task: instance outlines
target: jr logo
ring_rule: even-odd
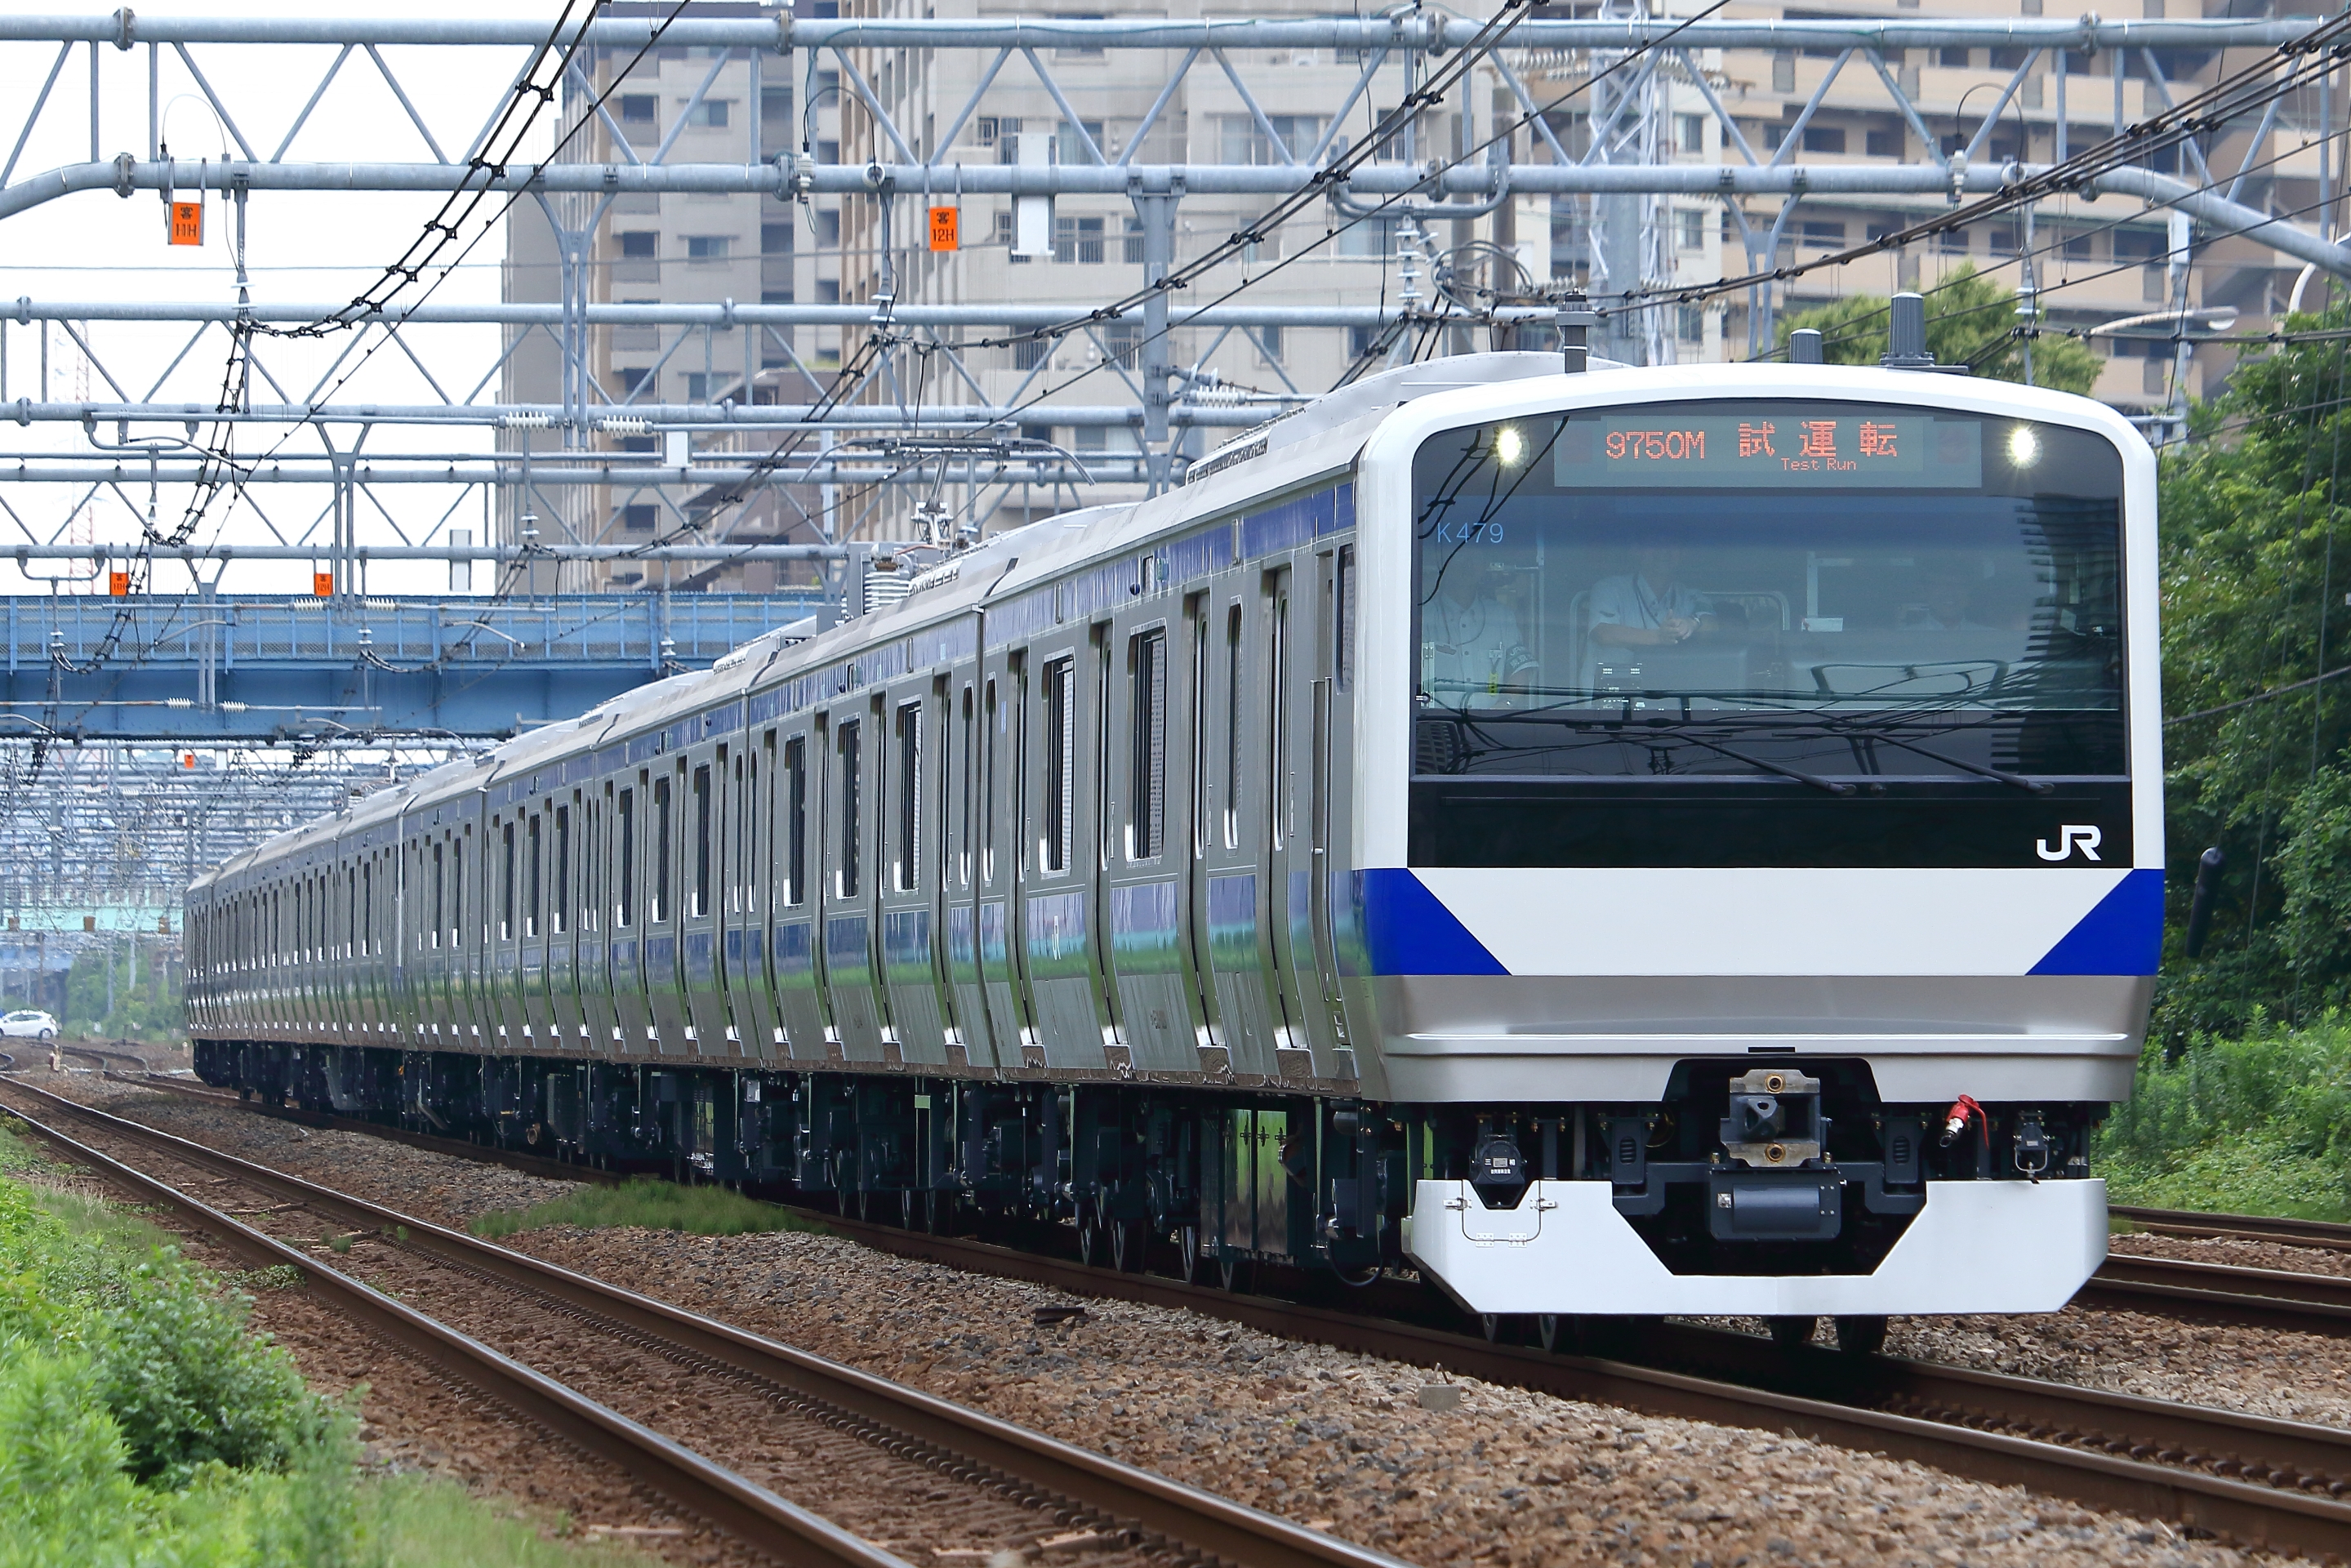
[[[2036,853],[2044,862],[2062,862],[2071,859],[2077,847],[2084,858],[2092,862],[2099,862],[2101,858],[2097,852],[2103,837],[2102,830],[2098,826],[2067,824],[2061,827],[2059,841],[2053,849],[2047,840],[2036,840]]]

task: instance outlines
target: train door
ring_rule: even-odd
[[[647,773],[649,816],[645,846],[648,873],[645,931],[642,946],[646,998],[657,1055],[676,1056],[690,1052],[690,1020],[685,1009],[680,956],[681,906],[684,832],[681,831],[687,764],[684,758],[664,755]]]
[[[611,977],[608,946],[612,918],[611,819],[613,786],[606,782],[593,784],[577,799],[577,821],[579,909],[575,949],[577,989],[587,1049],[599,1056],[626,1049],[611,1000]]]
[[[740,1054],[765,1060],[782,1053],[778,1018],[775,1006],[768,923],[772,911],[772,841],[776,819],[774,795],[778,752],[777,729],[770,727],[746,741],[735,762],[729,835],[731,848],[726,942],[722,957],[727,973],[727,993]]]
[[[559,1049],[562,1041],[554,1023],[549,953],[552,944],[549,900],[551,890],[551,810],[544,801],[536,801],[519,816],[521,898],[520,919],[521,970],[518,1009],[523,1015],[522,1037],[529,1050]]]
[[[1277,1071],[1275,1051],[1285,1019],[1280,1002],[1271,936],[1270,769],[1265,760],[1270,662],[1263,653],[1271,636],[1275,579],[1270,572],[1256,591],[1222,596],[1223,635],[1210,658],[1218,697],[1212,706],[1212,804],[1205,869],[1208,956],[1214,1002],[1210,1046],[1224,1054],[1208,1061],[1207,1071],[1264,1076]]]
[[[1331,941],[1329,852],[1335,575],[1335,551],[1299,551],[1294,567],[1280,571],[1274,589],[1267,737],[1273,800],[1270,850],[1275,864],[1273,935],[1287,1025],[1281,1069],[1290,1078],[1333,1076],[1343,1022]]]
[[[948,1012],[935,946],[941,895],[938,843],[944,826],[941,796],[935,792],[935,754],[944,743],[946,681],[941,677],[920,685],[911,682],[889,700],[886,775],[877,802],[883,813],[877,869],[881,873],[882,952],[888,1008],[900,1061],[928,1065],[945,1065]]]
[[[1186,684],[1184,656],[1186,623],[1158,616],[1124,628],[1118,649],[1111,692],[1106,850],[1107,956],[1119,1005],[1118,1017],[1129,1069],[1197,1071],[1196,1003],[1184,936],[1189,922],[1191,842],[1186,803],[1186,727],[1176,716]]]
[[[980,783],[977,803],[978,859],[976,891],[976,951],[984,1006],[977,1016],[985,1019],[989,1032],[988,1061],[1000,1068],[1043,1065],[1044,1057],[1034,1032],[1015,931],[1014,905],[1028,871],[1028,671],[1025,652],[1014,652],[987,672],[982,685]]]
[[[728,1056],[737,1054],[724,987],[726,983],[721,959],[723,873],[726,859],[726,795],[733,747],[723,743],[697,746],[684,757],[680,773],[684,802],[680,823],[682,857],[679,919],[686,1035],[697,1056]]]
[[[615,796],[612,829],[613,920],[608,946],[616,1022],[630,1054],[645,1054],[655,1049],[657,1040],[646,984],[646,944],[650,902],[647,891],[651,783],[651,771],[640,768],[623,773]]]
[[[942,711],[939,735],[940,822],[944,853],[941,870],[945,964],[953,1022],[946,1040],[949,1065],[997,1065],[1001,1060],[995,1051],[978,948],[983,815],[979,800],[987,782],[983,762],[991,726],[986,711],[993,706],[994,680],[985,680],[989,703],[981,702],[982,681],[967,676],[955,683],[951,711]]]
[[[775,1004],[789,1055],[799,1062],[827,1061],[828,1023],[814,956],[815,881],[821,876],[820,811],[826,727],[820,718],[810,728],[783,735],[777,782],[778,825],[776,840],[777,868],[772,964]]]
[[[876,885],[882,875],[876,822],[886,761],[886,697],[876,695],[861,705],[835,709],[831,752],[831,789],[828,791],[826,846],[829,873],[823,890],[822,950],[824,980],[833,1027],[845,1060],[854,1061],[883,1061],[886,1023],[874,955],[878,910]]]
[[[548,994],[557,1049],[579,1051],[585,1043],[584,1016],[579,995],[578,947],[580,924],[579,866],[580,834],[583,800],[582,792],[573,789],[559,795],[547,814],[547,861]]]
[[[1033,861],[1024,854],[1016,907],[1019,948],[1033,1023],[1034,1044],[1024,1042],[1024,1062],[1063,1069],[1101,1069],[1103,1046],[1090,947],[1089,887],[1096,849],[1091,841],[1093,770],[1089,740],[1095,721],[1091,643],[1050,646],[1037,658],[1030,691],[1024,791],[1029,805],[1025,836],[1033,847]]]

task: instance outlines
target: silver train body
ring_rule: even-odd
[[[308,1105],[794,1193],[921,1225],[1074,1222],[1081,1244],[1128,1265],[1416,1270],[1477,1313],[1839,1315],[2056,1309],[2104,1257],[2105,1189],[2085,1164],[2088,1131],[2128,1086],[2143,1034],[2162,904],[2152,456],[2126,423],[2089,401],[1956,376],[1795,365],[1560,372],[1554,356],[1495,353],[1374,376],[1215,453],[1170,495],[1044,521],[921,567],[904,602],[797,641],[785,634],[355,804],[221,867],[189,891],[191,1010],[204,1077]]]

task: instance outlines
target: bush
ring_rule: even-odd
[[[2243,1039],[2194,1039],[2172,1063],[2152,1044],[2138,1067],[2133,1099],[2116,1106],[2099,1134],[2094,1157],[2117,1202],[2326,1219],[2351,1218],[2351,1021],[2330,1013],[2311,1027],[2289,1030],[2258,1016]]]
[[[685,1186],[645,1176],[617,1186],[584,1184],[561,1197],[522,1209],[494,1210],[478,1217],[470,1227],[475,1234],[491,1239],[559,1225],[588,1227],[632,1227],[678,1230],[699,1235],[726,1236],[777,1230],[821,1230],[825,1228],[777,1206],[752,1199],[733,1189],[716,1186]]]

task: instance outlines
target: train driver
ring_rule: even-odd
[[[1716,630],[1718,619],[1704,600],[1680,581],[1683,551],[1677,545],[1652,543],[1635,552],[1634,571],[1602,579],[1593,589],[1590,601],[1590,641],[1595,650],[1607,647],[1675,645]]]
[[[1464,708],[1506,707],[1530,694],[1538,680],[1538,660],[1525,640],[1520,611],[1519,579],[1524,565],[1503,547],[1469,545],[1456,551],[1445,566],[1439,589],[1423,614],[1423,689],[1437,701]]]

